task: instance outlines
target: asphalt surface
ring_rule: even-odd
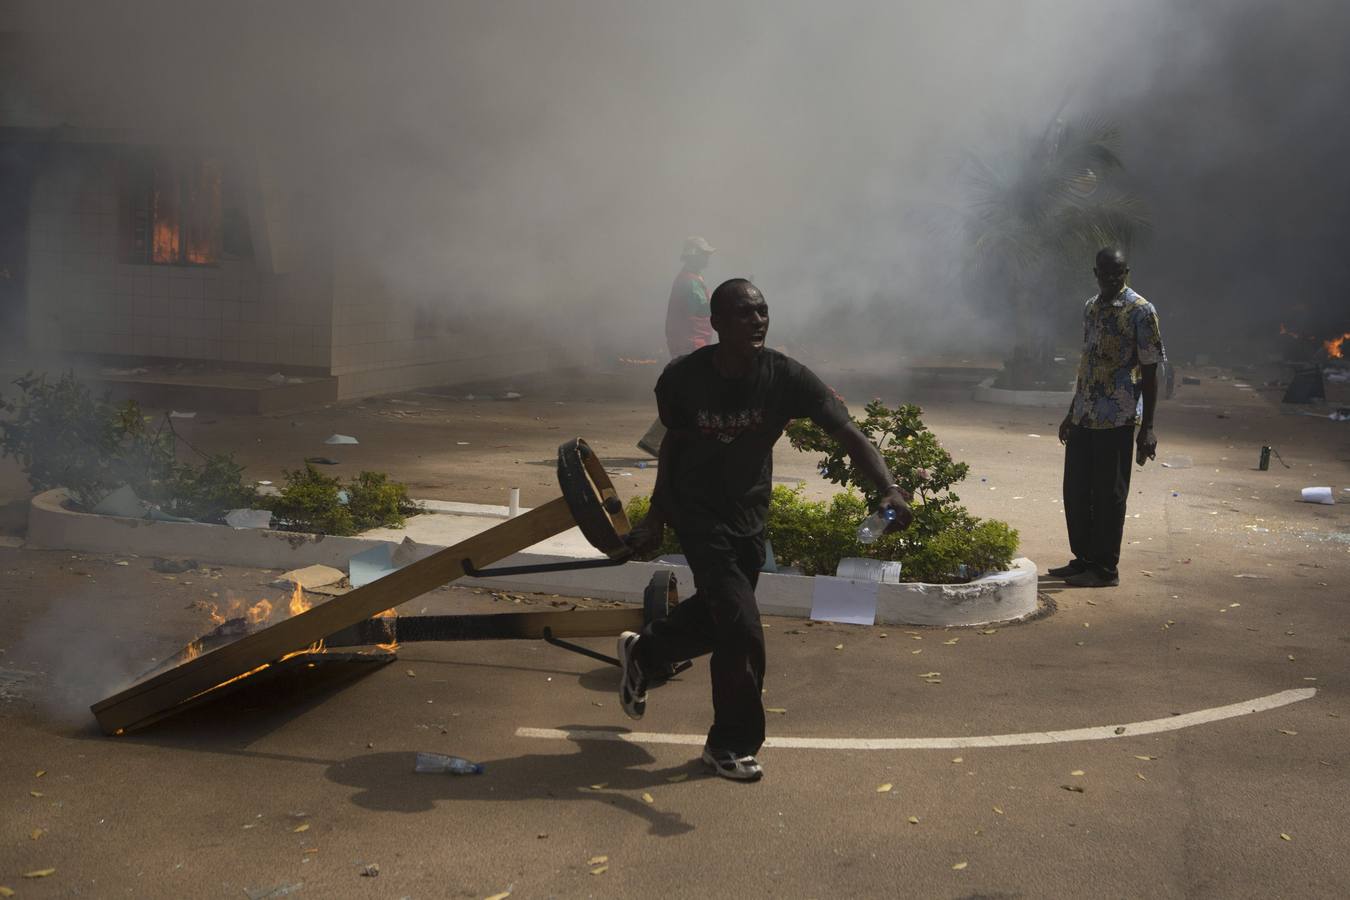
[[[249,896],[418,897],[758,896],[1089,897],[1341,897],[1350,895],[1350,864],[1344,852],[1350,580],[1350,507],[1296,503],[1302,485],[1350,485],[1350,424],[1281,413],[1269,394],[1209,378],[1161,408],[1159,461],[1135,472],[1120,588],[1077,592],[1044,578],[1045,614],[1032,622],[989,629],[864,628],[768,618],[770,735],[809,738],[932,738],[1032,733],[1098,726],[1125,727],[1103,740],[976,748],[899,750],[765,749],[765,780],[742,786],[707,776],[690,745],[521,738],[519,728],[701,734],[710,716],[705,662],[652,694],[646,719],[632,724],[616,706],[614,668],[533,641],[403,645],[396,662],[358,674],[328,662],[291,678],[267,677],[233,697],[119,739],[98,734],[86,707],[209,626],[208,605],[282,598],[270,572],[224,568],[163,576],[147,560],[0,548],[0,883],[23,896],[245,897]],[[930,392],[925,418],[973,472],[959,493],[974,512],[1010,520],[1043,570],[1064,560],[1056,412],[985,406]],[[396,478],[404,459],[442,459],[452,430],[489,443],[499,427],[515,444],[451,480],[425,461],[415,474],[451,498],[493,503],[502,466],[545,467],[555,434],[532,424],[556,399],[485,408],[412,396],[444,416],[405,425],[373,403],[360,414],[392,421],[361,444],[376,459],[387,434]],[[604,452],[643,430],[650,412],[629,396],[609,396],[588,403],[589,428],[560,416],[558,431],[584,434]],[[1130,725],[1311,687],[1316,695],[1274,709],[1155,734],[1131,734]],[[404,613],[549,609],[566,598],[499,596],[446,588],[404,605]],[[486,764],[480,776],[424,776],[411,771],[416,751],[454,753]],[[322,431],[356,406],[256,426],[253,437],[284,446],[286,429]],[[611,463],[639,491],[653,473],[613,449]],[[1292,468],[1254,471],[1259,445],[1274,444]],[[779,476],[810,478],[811,460],[784,452]],[[220,434],[245,433],[244,422],[220,419]]]

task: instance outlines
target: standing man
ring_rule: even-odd
[[[1119,585],[1118,565],[1131,472],[1132,440],[1135,459],[1139,465],[1156,456],[1157,441],[1152,429],[1157,396],[1157,367],[1165,357],[1157,313],[1153,305],[1125,284],[1130,271],[1123,251],[1109,247],[1097,253],[1094,270],[1100,293],[1087,301],[1084,313],[1084,341],[1072,406],[1059,428],[1059,439],[1066,447],[1063,486],[1063,502],[1073,560],[1048,572],[1075,587],[1108,587]]]
[[[644,552],[659,546],[666,524],[674,526],[694,577],[696,593],[677,606],[668,618],[649,624],[640,635],[626,631],[617,642],[622,668],[620,702],[628,717],[639,720],[645,712],[648,674],[664,671],[670,664],[710,653],[714,718],[701,758],[723,778],[757,781],[763,772],[755,757],[765,738],[765,722],[761,696],[765,667],[765,643],[754,592],[765,557],[765,527],[771,493],[772,448],[790,420],[807,416],[844,446],[852,462],[877,486],[881,508],[895,512],[889,530],[906,527],[913,518],[905,496],[894,482],[880,454],[852,422],[844,405],[809,369],[764,344],[770,317],[764,295],[747,279],[731,279],[718,287],[711,298],[711,323],[719,341],[672,361],[655,387],[660,419],[669,430],[661,447],[657,481],[649,515],[631,537],[635,551]]]
[[[712,343],[713,330],[711,325],[708,292],[702,275],[715,249],[701,236],[691,236],[685,240],[682,258],[683,265],[672,286],[668,304],[665,329],[669,355],[673,359]],[[659,449],[666,430],[658,418],[638,442],[637,447],[653,457],[659,457]]]

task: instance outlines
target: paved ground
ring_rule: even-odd
[[[407,897],[726,895],[1004,897],[1081,896],[1348,896],[1350,875],[1344,847],[1350,576],[1350,507],[1295,503],[1304,484],[1350,485],[1350,423],[1279,414],[1276,395],[1209,378],[1162,407],[1160,461],[1136,472],[1120,589],[1078,593],[1044,582],[1054,612],[1031,623],[996,629],[861,628],[769,620],[771,735],[826,739],[977,736],[1125,725],[1107,740],[994,748],[905,750],[766,749],[766,781],[747,787],[704,777],[687,745],[522,738],[517,729],[628,729],[613,699],[614,670],[538,643],[405,644],[396,662],[344,686],[261,682],[252,693],[117,741],[98,736],[84,707],[209,624],[207,604],[282,598],[268,573],[230,568],[164,577],[144,560],[0,549],[0,882],[24,896],[272,896]],[[580,385],[522,385],[523,401],[468,401],[421,394],[267,420],[202,415],[191,425],[194,444],[241,452],[253,477],[274,479],[306,454],[340,457],[339,472],[378,467],[412,483],[415,495],[501,504],[517,484],[528,506],[554,496],[550,457],[559,440],[582,433],[607,455],[629,493],[651,485],[625,449],[648,422],[643,384],[615,379]],[[1006,518],[1022,531],[1024,553],[1047,567],[1064,558],[1055,412],[981,406],[929,385],[884,391],[921,400],[942,441],[973,468],[962,497],[977,514]],[[707,725],[706,667],[655,693],[641,732],[696,734]],[[1153,734],[1132,734],[1132,724],[1311,687],[1316,696],[1254,714]],[[550,608],[555,598],[500,598],[447,588],[405,606],[409,612]],[[457,753],[487,763],[487,774],[462,779],[411,773],[417,750]],[[810,477],[811,460],[784,450],[777,471],[784,478]],[[1254,471],[1260,444],[1274,444],[1292,468]],[[323,447],[331,431],[358,435],[359,447]],[[851,400],[882,390],[842,385]]]

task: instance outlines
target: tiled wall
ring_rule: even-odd
[[[323,272],[277,275],[259,272],[252,262],[226,262],[214,267],[131,265],[118,261],[118,196],[112,165],[93,150],[67,154],[47,167],[34,184],[30,221],[28,300],[29,342],[35,349],[319,368],[326,371],[331,361],[332,316],[330,278]]]

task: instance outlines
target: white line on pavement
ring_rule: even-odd
[[[1282,692],[1232,704],[1153,720],[1067,730],[961,737],[911,738],[843,738],[767,737],[765,748],[874,750],[950,749],[984,747],[1004,747],[1121,738],[1177,730],[1269,710],[1312,698],[1317,693],[1315,688],[1302,688]],[[642,744],[670,744],[702,746],[705,735],[575,729],[569,730],[521,727],[515,732],[518,737],[581,741],[615,741]]]

